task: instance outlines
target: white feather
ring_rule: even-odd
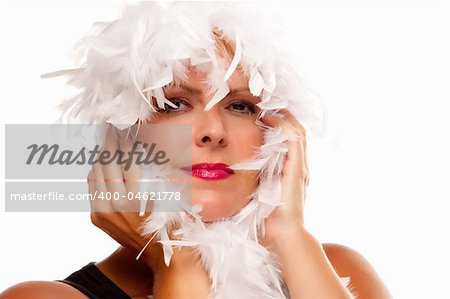
[[[267,159],[258,159],[254,160],[251,160],[233,164],[228,167],[234,170],[260,170],[267,161]]]
[[[72,74],[76,73],[80,73],[83,69],[84,68],[78,68],[74,69],[69,69],[56,71],[48,73],[43,74],[40,76],[42,79],[55,77],[59,76]]]
[[[205,107],[204,111],[209,111],[212,107],[225,97],[229,92],[230,91],[228,86],[226,82],[224,82],[216,92],[213,97],[207,104]]]
[[[249,87],[251,93],[255,96],[259,96],[265,86],[265,83],[261,75],[257,69],[255,67],[251,72],[250,74]]]
[[[172,70],[170,70],[166,72],[156,81],[152,82],[152,86],[145,88],[142,90],[143,92],[153,90],[157,88],[163,87],[163,86],[167,85],[173,81],[173,74]]]
[[[225,81],[227,81],[235,71],[237,66],[239,63],[241,59],[241,44],[240,39],[236,31],[235,35],[235,39],[236,47],[234,55],[229,67],[225,75],[224,80]]]
[[[260,108],[266,110],[272,110],[285,109],[288,105],[288,101],[284,99],[280,99],[273,97],[268,101],[266,102],[260,102],[256,105]]]

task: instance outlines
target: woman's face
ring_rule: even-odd
[[[231,174],[216,167],[208,169],[194,169],[201,163],[221,163],[231,165],[252,158],[257,150],[263,143],[263,131],[255,123],[260,110],[256,105],[261,99],[252,95],[248,88],[248,81],[246,77],[237,71],[232,75],[228,81],[230,93],[209,111],[203,110],[211,98],[207,81],[207,75],[198,71],[193,67],[189,67],[189,79],[179,86],[168,87],[164,89],[166,98],[175,104],[177,109],[166,105],[166,109],[159,110],[149,123],[158,124],[192,124],[192,205],[201,204],[204,210],[200,213],[204,221],[213,221],[234,215],[250,201],[250,196],[258,185],[258,171],[235,171]]]

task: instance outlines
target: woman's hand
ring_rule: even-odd
[[[306,155],[306,131],[289,110],[284,109],[280,111],[284,118],[283,119],[266,114],[262,119],[265,124],[274,127],[281,127],[283,131],[294,136],[298,136],[298,140],[288,140],[288,152],[285,159],[282,172],[281,183],[281,199],[284,204],[276,208],[265,220],[265,236],[260,238],[263,245],[269,245],[278,238],[288,238],[293,234],[297,234],[304,229],[304,203],[305,193],[309,180],[309,176]]]
[[[97,195],[97,199],[91,202],[91,219],[94,224],[112,237],[124,247],[133,251],[138,254],[152,238],[141,236],[143,221],[151,214],[151,201],[143,217],[139,216],[140,205],[139,200],[128,200],[130,193],[136,194],[139,190],[140,176],[139,167],[134,164],[126,171],[114,161],[106,165],[95,164],[88,176],[89,190],[92,196]],[[174,249],[170,264],[167,268],[164,262],[162,246],[153,239],[148,245],[140,257],[152,270],[154,274],[154,298],[189,298],[193,295],[197,298],[207,298],[209,291],[209,278],[205,269],[198,260],[193,249],[188,247]],[[132,143],[125,132],[120,132],[113,128],[109,128],[107,134],[103,151],[108,151],[112,154],[119,149],[126,154],[132,147]],[[118,193],[118,200],[100,200],[99,194]]]
[[[141,227],[144,221],[150,214],[149,209],[145,212],[144,217],[139,216],[139,200],[128,200],[131,193],[134,194],[139,191],[139,182],[140,174],[139,167],[133,163],[130,168],[126,171],[114,161],[106,164],[95,163],[92,168],[88,176],[89,192],[95,198],[91,202],[91,222],[104,231],[124,247],[138,254],[151,238],[141,236]],[[110,126],[107,132],[103,150],[111,153],[111,157],[118,149],[126,153],[131,149],[132,143],[126,134]],[[154,270],[158,264],[162,254],[161,245],[152,241],[143,253],[141,257]]]
[[[284,204],[276,208],[265,220],[266,236],[260,238],[261,243],[276,255],[278,261],[291,298],[353,298],[352,294],[342,285],[337,274],[334,270],[325,253],[320,242],[305,229],[304,222],[304,203],[305,193],[309,180],[306,152],[306,131],[290,112],[286,110],[282,110],[285,119],[281,119],[268,115],[262,119],[268,125],[281,128],[288,133],[298,136],[298,140],[288,140],[288,152],[284,162],[281,180],[281,199]]]

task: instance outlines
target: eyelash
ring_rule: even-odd
[[[250,112],[250,113],[241,112],[237,112],[240,113],[250,115],[255,113],[256,109],[255,105],[252,104],[245,101],[239,101],[232,103],[228,106],[231,106],[237,104],[242,104],[251,111]]]
[[[231,107],[233,105],[239,104],[243,104],[245,107],[249,109],[249,112],[238,111],[236,110],[237,113],[246,114],[246,115],[250,115],[255,113],[256,109],[255,105],[252,104],[246,101],[238,101],[233,103],[232,103],[227,107]],[[156,107],[157,111],[161,113],[177,113],[186,110],[174,110],[172,109],[177,109],[172,107],[167,104],[163,104],[165,105],[165,109],[163,109]],[[177,105],[178,104],[182,104],[186,106],[190,107],[189,103],[179,98],[170,98],[172,99],[168,99],[168,100]]]

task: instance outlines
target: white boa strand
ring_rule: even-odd
[[[63,75],[68,76],[68,84],[79,89],[78,94],[61,105],[70,123],[78,122],[92,124],[110,123],[121,129],[149,119],[155,111],[153,98],[160,109],[175,105],[166,99],[163,90],[165,85],[181,83],[186,80],[188,67],[193,66],[207,74],[211,98],[205,108],[206,112],[222,100],[229,92],[228,79],[238,67],[248,77],[250,92],[262,100],[257,104],[262,110],[261,115],[287,108],[302,124],[305,128],[317,136],[325,136],[325,106],[321,99],[305,86],[291,64],[290,56],[277,49],[279,33],[272,18],[264,17],[265,13],[255,8],[255,3],[205,2],[187,2],[161,3],[148,1],[125,7],[121,18],[110,22],[96,23],[90,34],[78,43],[81,67],[45,74],[44,78]],[[234,216],[212,223],[203,223],[199,215],[200,207],[180,206],[181,212],[162,212],[161,202],[155,201],[152,214],[145,222],[145,234],[150,235],[162,244],[166,266],[170,264],[174,246],[190,246],[195,248],[211,279],[211,298],[289,298],[288,294],[281,277],[279,268],[273,256],[258,241],[258,234],[265,235],[264,220],[280,203],[281,186],[280,175],[288,148],[286,141],[294,136],[288,136],[279,128],[270,128],[257,121],[265,132],[265,141],[253,159],[230,166],[236,170],[260,170],[260,182],[249,203]],[[221,65],[212,31],[220,29],[234,47],[234,55],[228,68]],[[143,169],[142,174],[145,179],[164,178],[169,176],[154,169]],[[160,189],[174,191],[174,185],[160,184]],[[148,191],[146,184],[141,184],[141,191]],[[147,208],[141,205],[141,216]],[[343,279],[345,285],[349,279]]]
[[[297,73],[291,66],[290,56],[278,49],[277,44],[282,32],[267,12],[250,3],[209,2],[176,2],[165,4],[148,1],[125,7],[121,18],[110,22],[95,23],[91,33],[77,43],[77,52],[81,67],[44,74],[43,78],[64,75],[68,77],[68,84],[78,89],[78,94],[72,98],[65,101],[60,107],[65,113],[60,121],[88,123],[111,123],[122,128],[150,118],[155,109],[151,98],[156,98],[157,106],[164,110],[164,104],[174,106],[164,96],[161,88],[171,83],[181,83],[187,79],[187,69],[189,64],[207,73],[212,97],[204,110],[209,110],[229,92],[227,81],[238,65],[249,79],[249,88],[252,94],[261,97],[261,102],[257,105],[264,111],[288,108],[302,123],[308,129],[317,136],[323,136],[325,132],[324,122],[325,112],[323,100],[304,86]],[[225,70],[218,56],[215,41],[211,32],[217,28],[221,30],[229,41],[234,44],[234,56],[229,66]]]

